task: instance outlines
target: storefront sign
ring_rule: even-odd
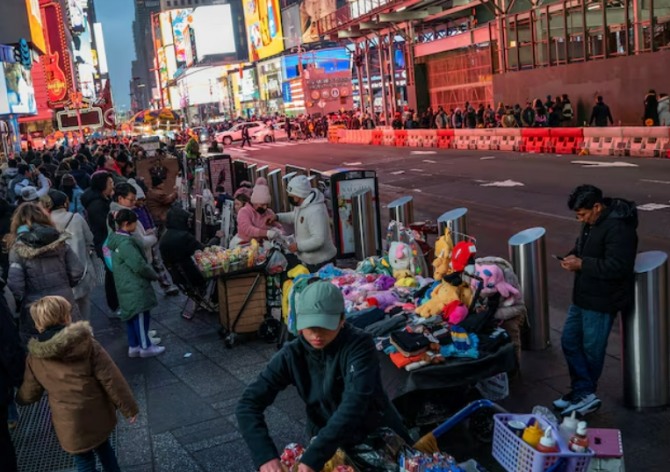
[[[68,89],[65,73],[63,71],[59,66],[59,55],[57,51],[53,54],[48,54],[43,57],[43,64],[46,81],[48,99],[50,103],[57,103],[61,102],[66,98]]]
[[[352,91],[352,79],[350,71],[336,72],[327,73],[324,69],[311,69],[303,72],[303,77],[305,96],[305,107],[308,113],[328,113],[336,111],[342,107],[348,109],[353,106]]]
[[[61,4],[54,2],[50,2],[42,6],[43,18],[45,23],[50,54],[45,56],[42,62],[47,83],[48,97],[47,105],[52,109],[61,108],[69,103],[67,92],[74,89],[73,72],[69,46],[65,34]]]
[[[250,60],[255,61],[269,57],[282,52],[284,48],[284,44],[281,19],[281,12],[278,0],[243,0],[243,4],[249,49],[249,56]]]

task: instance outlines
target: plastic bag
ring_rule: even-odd
[[[492,401],[499,401],[509,397],[509,385],[507,373],[504,372],[477,382],[476,387],[483,397]]]
[[[286,271],[288,266],[288,262],[284,254],[280,251],[274,251],[270,257],[267,266],[267,272],[270,274],[277,274]]]
[[[407,446],[404,440],[389,428],[381,428],[368,436],[362,444],[346,449],[347,459],[358,472],[399,472],[398,457],[401,450]]]

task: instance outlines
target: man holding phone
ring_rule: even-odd
[[[601,190],[593,185],[581,185],[573,191],[568,200],[568,207],[576,213],[577,218],[582,224],[581,232],[573,249],[563,258],[559,258],[562,268],[575,274],[572,301],[562,333],[561,345],[569,370],[571,381],[571,391],[552,403],[565,417],[575,411],[580,417],[595,412],[602,404],[596,395],[597,383],[603,369],[608,339],[617,312],[625,313],[634,303],[634,269],[638,240],[636,230],[638,222],[636,203],[618,198],[604,198]]]
[[[9,186],[10,191],[8,197],[12,203],[16,203],[16,200],[22,196],[22,192],[24,188],[35,188],[34,180],[39,181],[39,188],[35,190],[37,199],[47,194],[51,186],[49,180],[32,164],[19,164],[18,169],[18,174],[11,182]]]

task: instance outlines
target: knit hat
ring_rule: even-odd
[[[265,178],[259,177],[256,181],[251,197],[251,204],[265,204],[269,205],[271,202],[271,197],[269,189],[267,182]]]
[[[77,184],[76,180],[72,175],[72,174],[67,173],[62,176],[61,182],[63,186],[72,187],[76,186]]]
[[[67,201],[68,197],[65,193],[57,190],[52,189],[48,193],[49,197],[50,197],[53,204],[53,208],[60,208],[64,206]]]
[[[298,331],[309,328],[319,327],[330,330],[335,330],[339,325],[341,318],[345,311],[344,298],[339,288],[329,282],[323,281],[318,281],[309,285],[300,293],[296,309],[296,326]]]
[[[145,193],[141,187],[135,179],[131,178],[132,179],[128,179],[128,183],[132,185],[136,191],[136,199],[139,200],[146,199],[146,197]]]
[[[289,195],[293,195],[300,198],[307,198],[312,190],[311,184],[307,176],[303,175],[299,175],[292,178],[289,182],[287,188],[287,192]]]
[[[452,269],[456,272],[461,272],[471,263],[471,259],[473,260],[476,253],[476,246],[472,242],[462,241],[454,246],[451,257],[451,263]]]
[[[37,193],[37,189],[33,186],[26,186],[21,189],[21,197],[24,202],[32,202],[38,200],[39,197]]]

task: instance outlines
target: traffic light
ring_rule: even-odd
[[[19,63],[29,70],[32,66],[32,57],[30,47],[27,41],[23,38],[21,38],[17,46],[14,47],[14,57],[16,62]]]

